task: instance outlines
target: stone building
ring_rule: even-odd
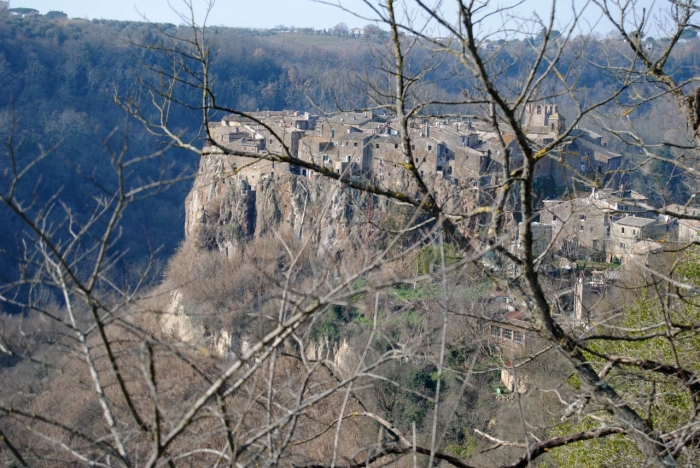
[[[531,132],[539,132],[543,133],[550,132],[558,133],[565,123],[565,119],[559,114],[557,105],[547,104],[530,103],[526,105],[524,121],[526,129]]]
[[[623,263],[628,263],[632,260],[640,261],[646,263],[648,254],[657,252],[662,249],[662,245],[654,240],[659,240],[671,232],[672,223],[660,223],[657,219],[632,216],[626,216],[613,222],[607,250],[608,259],[617,258]]]
[[[552,226],[552,235],[554,249],[563,250],[572,256],[582,253],[580,249],[586,249],[587,256],[598,254],[602,259],[621,258],[634,242],[647,238],[656,239],[673,235],[673,222],[658,222],[648,210],[648,201],[646,197],[632,190],[613,191],[608,189],[596,191],[587,196],[566,200],[552,200],[544,201],[544,207],[540,212],[540,223]],[[639,224],[637,227],[629,226],[625,227],[625,223]],[[616,230],[613,230],[613,224],[618,222]],[[624,248],[619,245],[624,244]]]

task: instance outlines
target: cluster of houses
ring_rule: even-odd
[[[663,251],[666,244],[686,244],[700,240],[700,221],[683,218],[700,216],[700,208],[675,204],[651,211],[648,197],[633,190],[626,190],[622,186],[617,190],[610,189],[596,190],[587,195],[566,200],[544,201],[544,207],[540,212],[539,221],[531,223],[535,239],[535,249],[541,253],[546,247],[555,251],[572,253],[569,257],[592,258],[607,262],[619,262],[625,265],[643,264],[649,266],[654,254]]]
[[[406,168],[406,158],[396,121],[370,111],[341,113],[324,117],[292,111],[256,112],[248,116],[229,115],[209,126],[209,138],[204,149],[204,155],[221,153],[221,146],[241,156],[227,156],[225,170],[235,172],[237,178],[254,187],[263,180],[290,173],[309,178],[318,176],[314,171],[294,164],[274,162],[274,155],[287,155],[348,177],[368,178],[377,185],[395,189],[408,187],[414,178]],[[506,128],[493,129],[488,123],[462,118],[414,118],[409,125],[410,148],[418,174],[429,184],[442,181],[461,187],[488,187],[498,182],[507,153],[511,170],[522,164],[522,157],[514,134]],[[622,155],[608,149],[600,136],[583,128],[572,131],[570,142],[552,157],[543,158],[537,163],[535,178],[552,178],[559,186],[583,175],[603,179],[614,177],[621,164]],[[565,122],[555,105],[529,104],[524,117],[529,138],[538,145],[547,145],[558,137]],[[260,154],[259,160],[249,158]]]

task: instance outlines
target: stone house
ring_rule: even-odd
[[[540,222],[545,225],[552,225],[551,234],[555,247],[569,249],[581,247],[597,252],[604,252],[605,246],[605,241],[608,237],[610,232],[610,224],[616,213],[615,205],[604,199],[597,198],[594,193],[590,196],[568,200],[544,201],[544,207],[540,213]]]
[[[488,337],[489,342],[502,347],[507,351],[516,352],[522,349],[526,344],[527,331],[529,327],[529,323],[526,320],[523,313],[518,310],[508,311],[510,310],[502,310],[492,313],[492,319],[488,325]]]
[[[501,168],[500,164],[495,163],[488,152],[479,151],[466,146],[454,148],[454,158],[448,162],[448,168],[446,173],[456,185],[467,186],[476,186],[485,187],[493,185],[492,175]]]
[[[607,253],[609,259],[618,258],[624,263],[634,259],[638,260],[647,254],[660,250],[661,244],[655,242],[650,244],[649,240],[658,239],[668,232],[669,223],[659,223],[656,219],[631,216],[627,216],[612,222],[612,226]]]
[[[409,173],[404,166],[405,159],[401,147],[402,142],[399,137],[387,135],[378,135],[370,142],[371,156],[371,172],[374,179],[379,185],[388,188],[395,189],[398,187],[407,187],[411,178]],[[413,157],[418,160],[417,153]]]
[[[336,143],[324,136],[306,135],[299,140],[299,159],[312,163],[326,166],[330,168],[333,164],[332,159],[336,156],[335,147]],[[309,173],[307,169],[302,168],[300,175],[305,176],[312,177],[313,175]]]
[[[693,242],[700,241],[700,220],[696,220],[680,219],[678,222],[678,235],[677,233],[678,242],[683,243],[688,243]]]
[[[372,150],[372,143],[379,140],[374,134],[370,134],[349,130],[346,134],[339,136],[336,143],[335,148],[336,161],[333,169],[338,173],[344,172],[345,167],[339,166],[338,163],[349,164],[354,174],[360,174],[368,172],[371,168],[373,155]]]
[[[622,162],[622,155],[611,150],[605,146],[601,136],[587,130],[576,129],[572,131],[571,136],[575,138],[573,142],[566,146],[563,152],[563,158],[565,165],[554,165],[553,175],[558,179],[570,178],[577,173],[590,179],[598,181],[602,185],[616,187],[619,183],[619,172]]]
[[[663,207],[664,214],[659,215],[660,222],[675,222],[676,240],[680,243],[684,244],[700,240],[700,220],[690,219],[683,219],[682,216],[687,216],[700,217],[700,207],[675,204],[671,204]]]

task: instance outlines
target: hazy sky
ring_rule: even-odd
[[[252,27],[271,28],[280,24],[299,27],[313,27],[317,29],[330,28],[342,21],[351,27],[363,26],[369,22],[365,19],[355,17],[339,8],[310,0],[218,0],[208,21],[209,25],[221,25],[237,27]],[[184,10],[184,0],[152,0],[10,0],[11,7],[32,7],[44,13],[50,10],[58,10],[67,13],[69,17],[117,19],[122,20],[143,20],[144,16],[151,21],[179,24],[183,22],[172,9]],[[552,0],[526,0],[519,2],[506,0],[490,1],[490,6],[518,4],[516,14],[529,16],[535,13],[543,17],[547,17]],[[570,19],[572,8],[580,9],[589,2],[585,0],[558,0],[557,7],[560,26]],[[603,34],[612,28],[604,21],[600,21],[600,15],[595,7],[589,5],[585,17],[585,22]],[[347,9],[367,14],[368,10],[362,0],[326,0],[330,3],[341,3]],[[503,18],[495,15],[485,27],[494,31],[502,26]],[[665,1],[638,0],[637,4],[646,6],[650,12],[654,4],[663,5]],[[452,0],[443,0],[447,12],[452,13]],[[194,4],[202,7],[206,0],[193,0]],[[203,7],[198,10],[198,21],[202,18]],[[428,0],[438,4],[442,0]],[[379,0],[370,0],[376,4]],[[656,30],[651,34],[659,34]]]
[[[351,26],[364,26],[367,21],[356,18],[338,8],[306,0],[217,0],[208,22],[212,25],[271,28],[280,24],[301,27],[330,28],[342,21]],[[11,7],[32,7],[44,13],[50,10],[64,11],[71,18],[76,17],[92,19],[98,18],[141,21],[144,16],[154,22],[168,22],[178,24],[183,22],[172,9],[183,11],[185,6],[182,0],[147,0],[10,0]],[[361,9],[363,1],[359,0],[346,0],[342,3],[353,10]],[[201,18],[206,2],[202,0],[194,0],[194,4],[200,7],[198,12]]]

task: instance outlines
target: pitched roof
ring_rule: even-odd
[[[632,216],[626,216],[614,222],[617,224],[626,226],[639,227],[641,228],[646,226],[658,222],[654,219],[648,218],[644,218]]]

